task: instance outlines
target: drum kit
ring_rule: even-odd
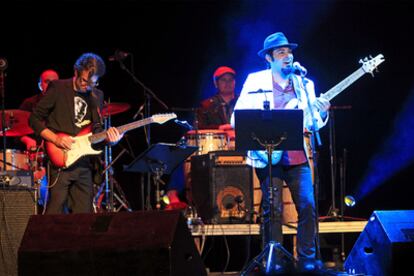
[[[227,131],[214,129],[204,129],[202,130],[191,130],[186,133],[187,145],[192,146],[198,146],[199,148],[197,152],[198,155],[205,154],[211,151],[234,150],[235,148],[234,139],[234,135],[231,135],[231,131]]]
[[[5,110],[5,127],[3,128],[3,114],[0,112],[0,136],[4,136],[14,138],[32,134],[33,130],[28,126],[28,121],[30,114],[29,112],[15,109],[17,110]],[[31,166],[29,160],[29,153],[14,149],[1,149],[0,160],[0,165],[7,170],[29,170]],[[4,154],[6,158],[4,162]],[[5,133],[3,133],[3,129],[5,130]]]

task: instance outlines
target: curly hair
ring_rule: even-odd
[[[85,53],[80,56],[77,60],[74,65],[74,70],[75,70],[80,73],[82,71],[86,70],[90,71],[90,76],[95,75],[99,77],[103,76],[104,75],[106,70],[106,66],[103,60],[100,56],[93,53]]]

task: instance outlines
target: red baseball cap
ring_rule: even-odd
[[[218,68],[217,68],[214,73],[213,76],[213,80],[215,81],[225,74],[228,73],[233,74],[231,75],[236,75],[236,72],[231,68],[226,66],[222,66]]]

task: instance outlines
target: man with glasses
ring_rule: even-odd
[[[105,74],[105,64],[101,57],[93,53],[85,53],[78,58],[74,65],[74,75],[71,79],[57,80],[50,83],[46,94],[38,103],[30,117],[29,122],[35,133],[45,140],[64,150],[70,150],[73,142],[72,136],[76,136],[84,127],[91,127],[91,132],[96,133],[103,130],[102,121],[100,113],[103,105],[103,92],[96,88],[99,78]],[[63,213],[67,206],[67,202],[70,202],[70,211],[74,213],[83,213],[92,212],[93,183],[92,178],[92,156],[83,156],[68,168],[60,168],[51,163],[49,165],[50,171],[49,191],[50,197],[45,210],[45,214],[56,214]],[[113,144],[117,143],[122,137],[116,128],[112,127],[106,133],[106,142]],[[58,135],[65,132],[66,136]]]

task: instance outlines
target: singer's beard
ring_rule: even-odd
[[[287,66],[281,69],[281,72],[286,76],[291,75],[289,74],[293,73],[294,69],[293,67],[289,65],[290,66]]]

